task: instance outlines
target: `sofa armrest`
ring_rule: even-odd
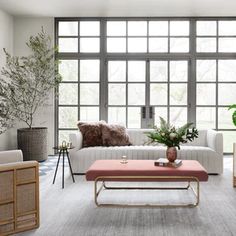
[[[3,164],[15,162],[22,162],[23,160],[23,155],[21,150],[11,150],[7,151],[1,151],[0,154],[0,164]]]
[[[223,134],[214,130],[207,130],[207,146],[209,147],[218,153],[223,156]]]
[[[72,144],[73,147],[76,147],[70,151],[74,150],[72,151],[77,151],[82,148],[82,144],[83,138],[82,133],[79,131],[75,133],[70,133],[69,135],[69,139]]]

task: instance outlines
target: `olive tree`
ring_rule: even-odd
[[[52,89],[58,86],[59,82],[61,81],[61,77],[57,70],[58,61],[55,58],[56,48],[53,47],[50,37],[45,32],[42,27],[42,31],[35,36],[31,36],[26,44],[31,53],[27,56],[19,57],[10,55],[4,48],[4,50],[6,57],[6,65],[2,68],[0,82],[0,124],[3,131],[12,124],[13,120],[18,120],[24,122],[28,128],[32,128],[34,121],[34,116],[39,107],[44,105]]]

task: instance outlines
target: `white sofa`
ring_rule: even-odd
[[[148,139],[145,133],[151,129],[126,129],[130,137],[133,146],[125,146],[105,147],[101,146],[82,148],[82,135],[80,131],[69,135],[70,141],[75,148],[70,151],[70,154],[73,173],[78,174],[85,173],[90,166],[95,160],[104,159],[121,159],[122,155],[126,155],[128,159],[149,159],[154,160],[165,157],[166,151],[166,146],[150,144],[149,145],[145,144],[148,140]],[[178,159],[196,160],[200,162],[205,168],[209,174],[221,174],[223,171],[223,138],[222,134],[213,130],[199,130],[199,137],[192,142],[184,145],[178,151]]]
[[[6,151],[0,151],[0,164],[4,164],[18,162],[23,162],[23,154],[21,150],[10,150]]]

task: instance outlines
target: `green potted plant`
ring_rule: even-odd
[[[185,143],[193,141],[194,139],[198,137],[198,130],[194,127],[190,129],[192,125],[192,123],[188,123],[178,128],[172,125],[169,125],[161,116],[160,119],[160,127],[158,127],[154,126],[154,131],[146,133],[148,134],[146,135],[150,138],[151,142],[155,142],[166,145],[167,147],[166,155],[167,159],[171,162],[173,162],[176,160],[177,156],[177,151],[176,147],[178,147],[178,149],[180,149],[180,145],[181,143]]]
[[[23,151],[24,160],[35,160],[42,161],[47,159],[47,127],[34,127],[34,121],[35,115],[39,108],[45,104],[49,94],[53,88],[57,87],[61,79],[61,77],[57,70],[58,61],[54,59],[56,49],[52,46],[50,37],[45,32],[42,27],[42,31],[35,36],[31,36],[26,44],[31,51],[31,55],[20,57],[12,56],[4,49],[6,57],[6,66],[2,68],[1,73],[3,77],[0,81],[0,99],[2,106],[11,108],[9,114],[5,108],[5,114],[9,116],[10,115],[12,119],[11,121],[16,120],[23,122],[28,127],[17,130],[17,138],[18,148]],[[7,123],[5,126],[8,127]]]
[[[11,107],[8,106],[5,100],[1,97],[0,98],[0,135],[6,131],[6,130],[12,126],[12,121],[13,123],[14,117],[12,115]],[[1,90],[0,93],[1,95]]]
[[[229,106],[228,110],[235,109],[233,113],[232,114],[232,120],[234,125],[236,126],[236,104],[232,104],[234,105]]]

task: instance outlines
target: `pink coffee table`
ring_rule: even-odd
[[[169,167],[163,167],[155,166],[153,160],[128,160],[128,164],[121,164],[121,160],[96,160],[91,166],[86,173],[86,179],[89,181],[95,181],[95,204],[98,206],[139,206],[176,207],[193,207],[199,204],[200,185],[200,181],[208,181],[208,175],[205,169],[201,165],[200,163],[194,160],[184,160],[181,166],[177,168]],[[98,197],[100,193],[103,189],[115,190],[119,189],[132,190],[134,189],[151,190],[163,189],[168,190],[187,190],[191,188],[196,198],[196,201],[192,203],[182,204],[173,204],[169,205],[161,204],[141,204],[131,204],[133,205],[122,204],[98,203]],[[105,182],[121,182],[187,182],[187,186],[181,187],[170,187],[166,186],[162,187],[108,187]],[[196,193],[191,183],[196,182]],[[98,182],[102,182],[102,184],[98,190]]]

